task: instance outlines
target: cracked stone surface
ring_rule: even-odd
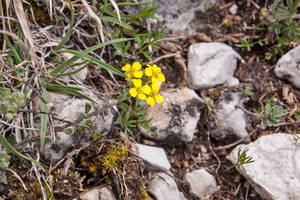
[[[92,105],[92,102],[81,98],[73,97],[67,94],[60,92],[56,92],[48,91],[51,97],[49,104],[49,111],[60,113],[59,118],[69,121],[75,121],[80,114],[85,112],[85,103]],[[59,160],[74,148],[73,145],[78,143],[79,136],[81,144],[88,141],[90,138],[90,134],[88,130],[85,130],[82,135],[78,130],[72,135],[67,135],[63,132],[58,132],[56,136],[56,141],[52,144],[45,145],[41,152],[44,158],[50,162],[50,160],[55,161]],[[98,115],[90,118],[91,122],[93,122],[97,133],[103,134],[104,133],[108,133],[113,129],[114,123],[117,119],[119,115],[117,111],[113,108],[109,108],[103,111],[103,116],[101,113]],[[36,98],[34,101],[33,108],[39,110],[40,108],[40,99]],[[53,120],[54,125],[62,126],[64,124],[57,120]],[[100,98],[97,102],[104,104],[105,100]],[[35,121],[36,125],[39,126],[39,116]],[[93,105],[90,112],[94,112]],[[81,123],[85,124],[86,120],[83,120]]]
[[[135,144],[135,146],[137,150],[138,156],[140,156],[142,159],[146,161],[145,164],[145,170],[150,171],[167,171],[171,168],[171,164],[169,162],[166,154],[164,149],[162,148],[157,147],[153,147],[146,145],[139,144]]]
[[[201,170],[194,170],[193,172],[185,174],[183,180],[183,182],[187,185],[188,185],[190,193],[192,196],[201,197],[205,197],[206,195],[210,195],[214,194],[217,190],[217,184],[215,179],[214,176],[213,176],[204,169],[199,169]]]
[[[192,0],[157,0],[155,4],[160,6],[153,14],[161,20],[157,21],[156,19],[150,19],[151,23],[151,28],[154,32],[158,29],[160,30],[164,28],[165,29],[164,34],[166,36],[174,36],[187,35],[195,33],[203,26],[204,28],[205,24],[199,16],[200,14],[205,12],[205,8],[214,5],[218,0],[196,0],[198,1]],[[126,7],[134,13],[138,13],[138,7],[132,8],[134,7]],[[152,0],[142,0],[138,2],[146,2]]]
[[[298,88],[300,88],[300,78],[299,80],[300,75],[300,71],[299,67],[300,61],[300,46],[298,46],[288,52],[279,59],[274,70],[277,77],[288,80],[291,84]]]
[[[224,129],[220,129],[212,118],[209,122],[210,135],[218,140],[223,140],[228,136],[235,135],[241,138],[247,136],[248,132],[246,128],[247,124],[251,122],[250,119],[242,110],[235,108],[235,105],[239,104],[239,103],[242,98],[242,94],[239,92],[235,92],[226,89],[220,92],[219,98],[214,103],[214,108],[218,121],[223,128]]]
[[[111,188],[103,187],[97,187],[88,191],[81,193],[80,198],[83,200],[103,200],[101,199],[108,200],[117,200],[117,199],[112,189]]]
[[[145,120],[152,119],[152,121],[148,123],[148,126],[155,126],[155,130],[151,130],[156,134],[154,135],[145,131],[141,132],[147,137],[152,138],[157,140],[161,140],[180,143],[183,142],[190,142],[193,138],[194,132],[198,121],[200,117],[200,112],[203,107],[204,109],[204,103],[202,99],[195,93],[195,91],[188,88],[180,89],[176,89],[163,91],[160,93],[164,98],[164,102],[160,104],[156,103],[153,107],[147,106],[147,114]]]
[[[239,145],[233,150],[227,158],[234,164],[237,162],[237,154],[239,149],[243,150],[248,147],[247,156],[253,157],[254,162],[249,164],[242,165],[236,168],[249,182],[255,189],[259,193],[262,198],[270,200],[272,199],[277,200],[292,200],[300,199],[300,143],[296,144],[292,135],[283,133],[281,134],[275,134],[263,136],[259,138],[254,142],[246,145]]]
[[[237,52],[233,50],[230,46],[223,43],[211,42],[213,43],[206,43],[195,43],[189,47],[188,56],[188,62],[187,77],[189,84],[192,88],[203,89],[215,87],[215,86],[224,84],[232,78],[236,69],[237,65],[237,59],[239,56]]]
[[[181,196],[177,187],[177,185],[173,178],[172,178],[164,173],[157,173],[152,180],[150,180],[149,186],[148,188],[150,193],[154,196],[156,200],[181,200],[182,197]]]

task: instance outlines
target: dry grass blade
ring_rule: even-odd
[[[9,13],[9,8],[11,0],[10,2],[10,0],[6,0],[6,13]],[[7,19],[10,32],[12,32],[11,28],[11,24],[9,22],[9,14],[7,14]]]
[[[101,42],[105,42],[104,36],[102,28],[102,24],[101,20],[93,11],[85,0],[81,0],[81,1],[84,5],[87,10],[89,15],[97,22],[97,25],[101,40],[103,41]]]
[[[4,16],[3,8],[2,1],[0,1],[0,15],[3,16]],[[3,30],[6,31],[5,20],[3,17],[2,20]],[[6,39],[5,41],[4,39],[3,44],[2,52],[5,52],[6,46]]]
[[[121,25],[121,20],[119,8],[118,7],[114,0],[110,0],[115,9],[117,13],[118,18],[120,22]]]
[[[37,56],[34,49],[34,42],[28,25],[24,11],[23,5],[22,4],[22,0],[13,0],[16,13],[23,31],[25,37],[29,43],[30,45],[31,54],[32,58],[33,65],[38,67],[41,73],[46,77],[43,70],[42,69],[40,64],[38,61]],[[22,46],[24,46],[23,44]]]

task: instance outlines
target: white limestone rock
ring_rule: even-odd
[[[221,140],[231,135],[235,135],[241,138],[247,136],[248,134],[246,127],[248,123],[250,123],[250,119],[242,110],[235,108],[235,104],[237,106],[242,98],[242,94],[239,92],[235,92],[226,89],[220,92],[220,96],[214,103],[214,107],[218,121],[223,128],[221,129],[216,125],[214,120],[212,118],[209,122],[210,135],[217,140]]]
[[[188,56],[188,62],[187,77],[189,85],[193,88],[202,89],[207,88],[211,88],[225,83],[229,79],[233,76],[237,66],[237,58],[239,57],[238,53],[229,46],[223,43],[211,42],[213,43],[195,43],[189,47]]]
[[[180,194],[176,183],[173,178],[172,178],[164,173],[157,173],[154,177],[154,178],[150,180],[149,186],[148,188],[150,193],[154,196],[156,200],[181,200]]]
[[[229,8],[229,11],[232,15],[236,15],[238,10],[238,6],[235,4],[234,4]]]
[[[73,97],[67,94],[60,92],[56,92],[48,91],[51,97],[49,104],[49,108],[52,112],[56,112],[60,114],[58,118],[62,119],[73,122],[72,121],[76,120],[80,113],[85,112],[85,104],[87,103],[93,105],[93,103],[87,100],[81,98]],[[59,160],[74,148],[73,145],[77,143],[80,134],[80,142],[83,143],[90,139],[90,133],[87,131],[82,134],[75,130],[75,134],[71,135],[67,135],[63,132],[56,133],[56,141],[52,144],[45,145],[41,152],[44,158],[49,161],[51,160],[55,162]],[[95,130],[100,134],[111,131],[113,127],[115,122],[119,115],[117,111],[113,108],[110,108],[103,111],[103,116],[101,113],[98,115],[90,118],[91,122],[95,125]],[[37,96],[34,101],[33,108],[39,110],[40,108],[40,100]],[[62,126],[65,123],[62,123],[58,120],[53,120],[54,125]],[[100,98],[96,100],[94,100],[103,105],[105,102],[104,98]],[[37,118],[35,121],[36,126],[40,126],[39,117],[37,114]],[[87,120],[83,120],[81,123],[85,124]],[[93,106],[90,112],[93,112],[94,110]]]
[[[117,200],[117,199],[111,188],[104,187],[100,186],[101,187],[97,187],[85,192],[81,193],[80,196],[81,199],[84,200]]]
[[[251,184],[260,195],[263,198],[269,200],[292,200],[300,199],[300,143],[296,144],[292,134],[275,134],[263,136],[259,138],[254,142],[246,145],[239,145],[233,150],[227,158],[234,164],[237,162],[237,157],[239,148],[242,152],[246,148],[248,148],[247,156],[253,157],[254,162],[249,164],[242,165],[236,168]]]
[[[300,46],[298,46],[288,52],[278,60],[278,61],[275,68],[275,73],[277,77],[288,80],[291,84],[298,88],[300,88],[300,78],[299,80],[300,74],[300,67],[299,69],[300,61]]]
[[[171,167],[166,154],[163,148],[153,147],[145,145],[139,144],[135,144],[135,146],[137,150],[138,156],[142,158],[145,162],[145,170],[150,171],[168,171]]]
[[[217,184],[215,179],[214,176],[213,176],[204,169],[199,169],[201,170],[194,170],[193,172],[185,174],[183,180],[184,184],[188,185],[190,193],[190,195],[198,197],[204,197],[207,195],[213,195],[217,190]]]
[[[205,26],[205,22],[198,16],[206,12],[206,7],[212,7],[218,0],[203,0],[199,1],[191,0],[157,0],[155,4],[160,6],[153,14],[161,20],[157,21],[156,19],[150,19],[151,23],[151,28],[154,32],[158,29],[160,30],[164,28],[165,29],[164,34],[166,36],[178,36],[192,34],[197,32],[200,28]],[[131,6],[129,7],[125,7],[125,9],[131,10],[133,14],[137,14],[140,9],[137,5],[136,7]],[[146,2],[152,0],[142,0],[138,2]]]
[[[171,138],[177,141],[182,142],[190,142],[193,138],[195,128],[200,117],[200,110],[204,107],[204,103],[202,99],[192,90],[188,88],[183,88],[182,90],[178,89],[163,91],[160,94],[164,97],[164,102],[160,104],[156,103],[153,107],[147,106],[147,114],[145,120],[152,119],[152,121],[148,123],[148,126],[153,126],[156,128],[152,131],[156,134],[154,135],[145,131],[141,132],[147,137],[152,138],[158,140],[168,140],[165,138]]]

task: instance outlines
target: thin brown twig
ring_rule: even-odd
[[[219,169],[221,165],[221,162],[219,158],[214,151],[211,145],[210,139],[209,128],[207,125],[207,135],[208,139],[206,140],[208,140],[208,144],[211,151],[214,156],[217,160],[218,161],[218,165],[216,169],[215,168],[215,172],[217,176],[217,178],[221,185],[222,183],[222,182],[219,177],[218,172]]]
[[[250,133],[246,136],[242,138],[235,142],[228,145],[223,146],[214,148],[212,149],[217,151],[219,150],[226,149],[227,149],[231,148],[241,143],[252,135],[257,132],[258,128],[261,127],[260,125],[255,128],[257,129],[255,129]]]
[[[56,115],[60,115],[60,113],[58,113],[47,111],[35,110],[21,109],[18,111],[22,112],[26,112],[38,114],[43,114]]]
[[[241,99],[238,105],[235,106],[235,108],[237,108],[241,109],[241,110],[249,115],[256,117],[260,119],[261,117],[261,115],[254,113],[251,112],[243,108],[242,105],[245,101],[249,101],[251,99],[248,97]]]

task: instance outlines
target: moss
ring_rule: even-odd
[[[139,191],[141,192],[139,196],[139,199],[142,200],[149,200],[149,198],[148,194],[144,188],[143,186],[139,186]]]
[[[102,169],[102,173],[105,174],[106,172],[110,172],[113,168],[120,168],[120,167],[124,162],[126,159],[128,154],[128,150],[126,146],[124,145],[119,146],[115,145],[111,145],[107,147],[107,152],[99,157],[99,161],[101,161]]]

